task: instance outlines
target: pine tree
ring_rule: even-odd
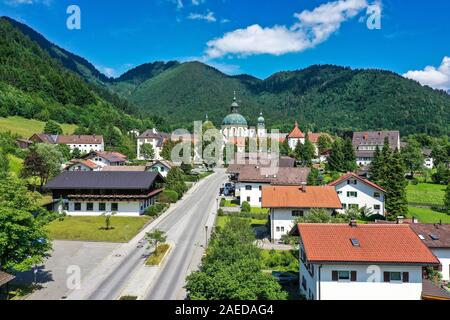
[[[447,185],[444,201],[445,208],[448,214],[450,215],[450,181],[448,185]]]
[[[328,170],[333,171],[344,171],[344,161],[345,163],[344,154],[342,148],[342,144],[337,140],[333,143],[330,156],[328,159],[328,162],[327,167],[328,165]]]
[[[44,128],[43,133],[53,135],[62,135],[63,133],[63,131],[59,124],[52,120],[49,120],[46,124]]]
[[[309,139],[308,135],[306,135],[305,142],[306,143],[302,146],[301,151],[300,160],[304,166],[312,166],[312,161],[315,156],[315,148],[311,141]]]
[[[377,146],[374,154],[374,158],[370,165],[369,170],[369,175],[370,179],[376,183],[380,183],[382,174],[382,168],[384,161],[380,148]]]
[[[390,168],[392,163],[393,153],[388,140],[386,137],[381,153],[381,155],[382,161],[380,165],[380,169],[379,173],[378,182],[382,187],[386,186],[388,183],[388,176],[390,172],[391,168]]]
[[[6,152],[4,152],[0,147],[0,179],[1,179],[7,176],[9,171],[9,161]]]
[[[350,138],[346,138],[343,147],[343,151],[345,164],[345,168],[343,168],[347,171],[353,171],[357,168],[356,161],[356,155],[355,150],[353,146],[352,141]]]
[[[389,219],[394,219],[398,216],[406,216],[408,212],[407,200],[406,195],[406,190],[407,182],[405,178],[405,169],[403,159],[399,151],[397,149],[393,154],[386,166],[387,168],[386,175],[384,179],[385,182],[383,186],[386,191],[386,208],[388,215]]]

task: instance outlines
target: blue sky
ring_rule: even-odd
[[[450,57],[450,32],[450,1],[440,0],[423,1],[419,0],[234,0],[130,0],[126,1],[88,0],[0,0],[0,14],[9,16],[27,24],[60,46],[89,60],[103,72],[116,77],[133,66],[157,60],[199,60],[214,66],[229,74],[245,73],[264,78],[277,71],[301,69],[313,64],[334,64],[362,68],[378,68],[391,70],[437,88],[450,89]],[[69,30],[66,26],[67,6],[77,4],[81,10],[81,30]],[[366,23],[369,18],[367,7],[375,4],[381,11],[381,29],[370,30]]]

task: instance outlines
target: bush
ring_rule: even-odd
[[[225,205],[225,198],[221,198],[220,203],[220,207],[224,207]]]
[[[411,184],[414,185],[418,185],[419,184],[419,180],[417,178],[413,178],[411,181]]]
[[[162,212],[164,212],[167,207],[167,205],[162,203],[157,203],[146,209],[144,214],[151,217],[155,217],[159,216]]]
[[[219,208],[217,215],[220,216],[218,217],[224,216],[224,212],[223,209]]]
[[[158,200],[162,203],[175,203],[178,201],[179,197],[178,193],[175,191],[168,189],[166,189],[160,194]]]
[[[251,208],[250,204],[246,201],[244,203],[243,201],[242,208],[242,212],[249,213],[251,212]]]

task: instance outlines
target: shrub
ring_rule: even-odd
[[[164,203],[175,203],[178,201],[179,197],[178,193],[176,191],[168,189],[165,189],[159,196],[159,202]]]
[[[220,203],[220,207],[224,207],[225,205],[225,198],[221,198]]]
[[[224,212],[223,209],[219,208],[217,215],[220,216],[218,217],[224,216]]]
[[[419,180],[417,178],[413,178],[411,181],[412,185],[418,185],[419,184]]]
[[[167,205],[162,203],[157,203],[146,209],[145,214],[146,215],[151,217],[155,217],[159,216],[162,212],[164,212],[167,207]]]
[[[249,213],[251,212],[251,208],[250,204],[246,201],[244,203],[243,201],[242,208],[242,212]]]

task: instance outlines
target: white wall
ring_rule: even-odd
[[[442,279],[446,281],[450,281],[450,248],[437,249],[431,248],[430,248],[433,253],[439,260],[442,266]]]
[[[65,212],[70,216],[99,216],[106,212],[112,212],[111,203],[118,203],[117,216],[139,216],[143,214],[146,208],[154,204],[154,198],[147,201],[89,201],[66,201],[70,208]],[[87,203],[94,203],[94,211],[87,211]],[[106,211],[100,211],[99,209],[99,203],[106,203]],[[75,211],[75,203],[81,203],[81,211]],[[61,209],[54,208],[58,211]],[[56,201],[60,199],[54,199]]]
[[[157,148],[158,140],[158,139],[149,138],[143,139],[144,138],[141,138],[137,139],[137,159],[140,160],[162,160],[161,154],[162,148],[158,147]],[[154,150],[155,155],[154,159],[145,159],[141,154],[141,146],[145,144],[151,144]]]
[[[262,190],[259,189],[263,187],[264,186],[268,186],[271,184],[265,183],[252,183],[240,182],[239,185],[240,205],[241,203],[242,206],[243,202],[249,202],[252,207],[256,207],[261,208],[262,203],[261,203],[260,199],[262,196]],[[246,186],[251,186],[253,190],[246,190]],[[250,197],[250,201],[247,200],[247,197]]]
[[[281,240],[282,236],[287,234],[291,231],[294,226],[294,223],[297,218],[292,216],[292,210],[304,210],[304,216],[307,216],[311,210],[310,208],[274,208],[270,210],[271,226],[271,235],[272,241],[277,241]],[[333,210],[328,210],[329,214],[332,214]]]
[[[149,170],[152,172],[156,172],[160,173],[163,177],[167,177],[168,173],[171,170],[169,169],[163,165],[159,163],[157,163]]]
[[[69,171],[93,171],[92,169],[82,164],[74,164],[76,165],[72,165],[68,170]]]
[[[432,158],[425,158],[424,161],[424,167],[426,167],[428,169],[433,169],[434,167],[434,159]]]
[[[77,148],[80,150],[81,154],[86,154],[91,152],[92,151],[97,151],[101,152],[104,151],[104,145],[103,143],[101,144],[67,144],[71,150],[72,151],[73,151]]]
[[[347,179],[335,187],[344,209],[346,204],[348,209],[349,204],[357,204],[361,208],[365,206],[370,209],[376,214],[384,215],[385,209],[385,198],[384,194],[380,191],[358,180],[356,185],[354,184],[347,184]],[[357,198],[347,196],[347,192],[357,192]],[[375,192],[379,193],[381,197],[377,198],[373,197]],[[375,205],[379,205],[380,209],[375,211],[374,207]],[[337,210],[343,213],[346,209],[341,210]]]
[[[305,143],[305,139],[303,138],[297,139],[299,138],[288,138],[288,144],[292,151],[293,150],[294,150],[298,144],[299,143],[303,144]]]
[[[315,301],[319,299],[319,290],[321,300],[420,300],[422,292],[422,266],[378,265],[379,270],[379,276],[373,276],[373,271],[369,269],[370,265],[323,265],[320,271],[320,285],[318,280],[319,276],[319,265],[314,265],[314,278],[312,278],[302,261],[300,261],[300,292],[308,297],[309,291],[313,292]],[[397,282],[384,282],[383,276],[384,272],[409,272],[409,283]],[[332,281],[332,271],[357,271],[357,282],[347,281]],[[307,290],[305,291],[301,284],[303,276],[307,281]],[[374,282],[370,277],[373,277]]]

